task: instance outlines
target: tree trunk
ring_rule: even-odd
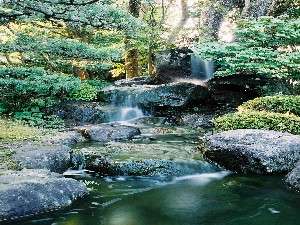
[[[150,46],[148,54],[148,71],[150,76],[154,76],[156,71],[155,70],[154,59],[154,55],[152,50]]]
[[[245,0],[244,9],[243,7],[242,13],[242,17],[246,17],[248,15],[251,4],[251,0]]]
[[[125,39],[126,51],[127,51],[125,57],[125,66],[126,76],[127,80],[129,78],[137,77],[139,74],[139,68],[138,61],[139,53],[137,49],[133,47],[132,41],[131,41],[129,36],[128,35]],[[141,1],[139,0],[129,0],[129,6],[128,8],[131,15],[137,18],[139,17],[140,9],[141,5]]]
[[[126,77],[127,79],[137,77],[138,75],[139,70],[138,65],[138,55],[139,57],[138,50],[136,49],[131,49],[127,50],[125,58],[125,63]]]

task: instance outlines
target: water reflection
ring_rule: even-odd
[[[93,190],[90,196],[83,201],[76,202],[72,207],[64,212],[59,212],[37,219],[17,224],[24,225],[34,224],[49,225],[185,225],[295,225],[299,225],[300,194],[289,192],[283,185],[280,177],[241,177],[223,172],[190,176],[186,176],[177,178],[165,177],[148,178],[144,177],[126,177],[96,178],[89,178],[88,186]]]

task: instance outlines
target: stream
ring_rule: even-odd
[[[183,173],[175,176],[170,176],[163,174],[159,176],[101,176],[89,173],[71,173],[68,175],[84,182],[90,191],[90,195],[84,199],[76,202],[72,206],[61,211],[49,213],[17,224],[22,225],[295,225],[299,224],[300,195],[287,190],[282,181],[283,177],[271,176],[239,176],[220,169],[203,161],[200,154],[194,150],[198,143],[199,130],[163,125],[161,118],[140,118],[126,123],[141,127],[142,135],[132,140],[117,144],[126,144],[140,148],[143,143],[153,147],[151,152],[146,149],[135,149],[134,151],[114,152],[109,153],[110,158],[117,161],[136,160],[161,158],[180,162],[186,165]],[[88,143],[77,148],[97,148],[101,151],[103,144],[97,143]],[[161,151],[153,153],[153,149]]]

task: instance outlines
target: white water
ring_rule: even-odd
[[[211,60],[202,59],[198,54],[195,53],[191,55],[191,73],[192,79],[190,80],[195,80],[206,81],[212,78],[214,74],[215,68],[214,62]]]
[[[110,116],[110,122],[114,122],[117,121],[121,122],[128,121],[144,117],[145,115],[141,108],[137,105],[135,100],[135,96],[131,95],[128,95],[127,97],[126,95],[122,102],[118,102],[117,98],[113,98],[111,104],[116,107],[117,111]]]

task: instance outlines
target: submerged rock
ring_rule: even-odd
[[[85,138],[92,141],[105,142],[116,140],[130,139],[134,137],[135,136],[140,134],[140,130],[138,128],[127,126],[116,124],[103,124],[99,125],[93,125],[78,127],[74,129],[78,131],[85,137]]]
[[[162,142],[154,143],[149,142],[147,143],[140,143],[141,139],[138,143],[132,143],[111,142],[107,143],[102,146],[97,145],[80,149],[84,156],[85,160],[85,168],[97,172],[98,174],[112,176],[151,176],[170,175],[172,176],[215,171],[216,168],[203,160],[195,160],[200,157],[199,153],[192,143],[183,142],[179,142],[175,144],[171,142],[161,143]]]
[[[50,172],[46,170],[24,170],[20,171],[6,171],[0,173],[0,222],[23,219],[22,218],[56,210],[71,205],[76,199],[81,198],[88,194],[87,189],[84,184],[73,179],[65,178],[58,174]]]
[[[295,168],[288,174],[286,180],[286,184],[291,188],[295,190],[300,192],[300,161]]]
[[[32,169],[47,169],[52,172],[56,172],[61,173],[68,169],[72,163],[72,156],[71,158],[72,150],[68,147],[63,145],[47,144],[27,144],[15,150],[15,154],[13,157],[15,161],[19,164],[21,168]]]
[[[203,153],[205,158],[222,166],[229,170],[241,173],[270,174],[286,173],[292,170],[300,159],[300,136],[273,131],[246,129],[239,130],[235,130],[219,133],[205,138],[206,146],[207,150]]]
[[[116,171],[116,175],[127,176],[171,176],[192,175],[190,174],[209,172],[216,171],[216,167],[202,161],[192,160],[160,160],[148,159],[150,160],[131,161],[127,161],[115,163],[115,167],[114,171]]]

